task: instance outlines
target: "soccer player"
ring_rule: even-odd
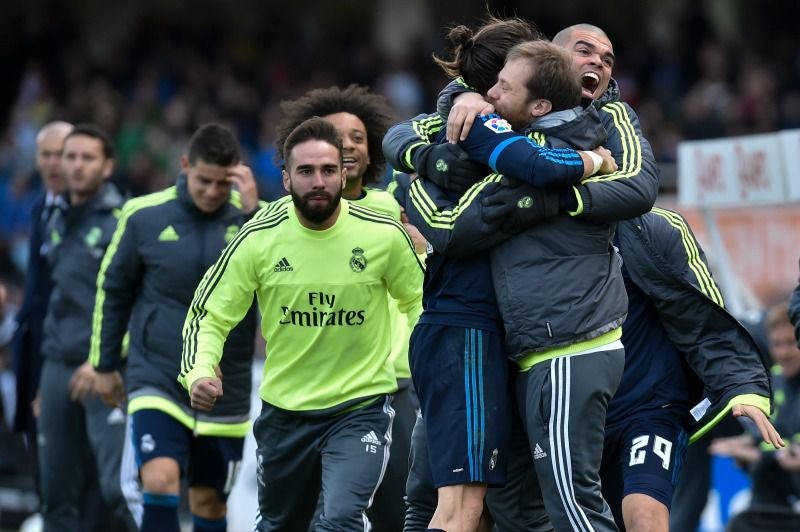
[[[96,466],[102,498],[119,525],[132,531],[135,527],[120,490],[120,467],[125,431],[125,415],[120,409],[107,406],[95,393],[95,373],[88,359],[97,273],[117,223],[116,215],[124,200],[112,183],[107,182],[114,168],[113,145],[105,132],[92,125],[78,125],[65,137],[62,152],[62,168],[66,183],[65,206],[56,210],[49,222],[46,254],[53,283],[53,287],[44,323],[44,338],[41,349],[44,359],[40,384],[41,398],[38,444],[44,530],[77,530],[80,526],[81,495]]]
[[[143,514],[139,516],[141,531],[179,531],[178,508],[181,475],[188,476],[189,502],[195,531],[220,530],[226,527],[226,501],[241,465],[244,438],[249,427],[251,370],[257,321],[254,307],[229,335],[224,348],[225,357],[219,369],[229,383],[228,392],[211,414],[193,411],[185,393],[175,378],[180,370],[181,331],[194,291],[208,267],[216,261],[224,247],[257,207],[258,199],[252,172],[241,162],[239,145],[231,130],[217,124],[207,124],[198,129],[189,141],[187,153],[181,156],[181,172],[174,187],[127,201],[98,276],[90,358],[97,372],[97,390],[110,404],[121,404],[125,394],[120,373],[126,365],[127,406],[132,425],[132,438],[143,495]],[[127,358],[122,355],[123,337],[130,328],[130,345]]]
[[[689,403],[694,397],[687,392],[687,379],[696,390],[697,380],[674,369],[681,366],[676,349],[683,351],[710,391],[707,412],[698,410],[698,437],[728,410],[755,419],[765,438],[778,442],[779,438],[767,421],[762,409],[769,409],[769,389],[752,340],[736,321],[717,306],[721,300],[704,264],[698,264],[697,246],[683,220],[677,214],[659,210],[633,222],[622,222],[620,227],[638,227],[638,239],[628,239],[621,245],[622,255],[636,260],[636,271],[625,275],[626,287],[633,300],[623,339],[626,346],[626,370],[619,393],[609,407],[609,419],[615,421],[606,428],[606,453],[602,471],[603,489],[611,504],[618,525],[623,528],[623,522],[635,530],[645,525],[666,529],[667,510],[682,453],[681,444]],[[610,52],[586,35],[587,26],[581,24],[573,35],[576,65],[599,65]],[[679,297],[654,288],[646,281],[669,276],[657,260],[645,260],[660,252],[683,275],[669,280],[675,292],[683,291]],[[513,226],[514,215],[530,219],[518,205],[519,195],[498,211],[506,216],[505,224]],[[676,326],[682,316],[710,315],[707,328]],[[698,306],[688,311],[676,313],[668,304],[671,299]],[[741,353],[742,370],[729,371],[733,352]],[[652,335],[653,345],[642,346],[643,331],[662,331]],[[715,339],[724,339],[724,356],[714,356]],[[621,461],[628,456],[636,457],[627,469]],[[604,34],[594,32],[594,39],[608,42]],[[639,290],[630,280],[631,276],[645,285]],[[482,236],[472,233],[469,238],[478,242]],[[683,242],[685,249],[681,252],[677,242]],[[484,198],[483,202],[494,203],[493,198]],[[644,450],[645,440],[653,447]],[[626,335],[633,346],[629,352]],[[669,335],[659,322],[665,322]],[[709,296],[697,298],[699,292]]]
[[[392,111],[384,96],[370,93],[366,87],[351,85],[344,89],[335,86],[310,91],[300,98],[281,103],[282,118],[276,127],[276,143],[279,153],[283,153],[283,146],[288,135],[302,122],[315,116],[321,117],[333,124],[342,139],[344,167],[348,178],[341,196],[358,205],[368,207],[401,222],[401,207],[390,193],[374,187],[385,168],[385,158],[381,150],[381,141],[392,121]],[[403,500],[408,469],[408,459],[411,434],[419,404],[411,382],[408,360],[409,327],[404,315],[398,311],[396,302],[390,299],[390,312],[392,316],[392,360],[397,377],[398,389],[393,396],[392,407],[396,413],[393,426],[392,450],[386,473],[368,514],[375,532],[390,532],[402,529],[405,512]]]
[[[391,218],[340,198],[347,179],[341,139],[332,123],[314,117],[298,125],[285,140],[283,181],[292,199],[262,210],[240,230],[197,288],[184,328],[184,344],[180,381],[189,391],[193,407],[211,411],[223,394],[223,380],[215,372],[227,333],[247,311],[254,291],[262,314],[262,333],[269,346],[261,389],[262,411],[253,429],[257,443],[259,509],[256,530],[306,530],[314,512],[321,485],[324,507],[317,530],[358,530],[370,527],[366,514],[383,475],[392,438],[391,394],[398,388],[390,358],[391,346],[388,298],[392,297],[413,326],[420,311],[423,268],[402,225]]]
[[[498,291],[497,305],[505,323],[507,339],[515,359],[524,359],[519,344],[524,335],[528,341],[542,336],[534,325],[526,326],[527,333],[522,334],[521,323],[546,311],[554,322],[550,342],[584,342],[612,331],[624,316],[624,289],[620,277],[614,275],[615,256],[609,253],[610,228],[607,224],[576,224],[566,217],[559,222],[552,221],[545,230],[527,236],[531,239],[492,251],[493,268],[478,272],[485,285],[495,275],[494,289]],[[596,137],[592,145],[580,145],[592,140],[587,132],[604,132],[595,112],[580,119],[573,109],[580,101],[580,88],[568,54],[551,44],[541,41],[521,44],[512,50],[500,77],[513,87],[508,91],[517,95],[516,105],[506,104],[503,110],[517,127],[524,127],[532,118],[544,115],[568,140],[558,147],[574,144],[589,150],[600,144]],[[539,183],[559,184],[542,172],[542,163],[558,153],[565,162],[570,150],[541,148],[530,145],[524,137],[513,134],[508,123],[498,118],[488,117],[484,127],[476,127],[462,146],[470,155],[500,171]],[[492,174],[464,196],[452,210],[445,213],[435,212],[438,198],[426,193],[419,181],[412,184],[408,209],[413,223],[417,224],[436,249],[447,252],[450,230],[473,205],[473,199],[500,179],[499,174]],[[622,353],[616,337],[591,347],[607,346],[611,363],[607,362],[602,349],[588,351],[593,355],[578,359],[590,366],[593,361],[605,370],[592,369],[592,386],[583,386],[571,396],[571,407],[591,412],[581,418],[599,418],[596,430],[601,433],[605,404],[595,398],[605,394],[607,402],[615,389],[619,376],[614,377],[613,370],[622,371]],[[437,468],[448,469],[447,463],[437,465],[436,440],[442,437],[437,431],[450,434],[449,426],[438,420],[435,411],[426,410],[426,395],[418,384],[429,441],[429,450],[435,485],[442,485]],[[573,254],[586,258],[583,263],[587,270],[576,274],[582,281],[568,284],[570,289],[557,291],[566,281],[548,277],[547,271],[559,271],[558,262],[570,272],[575,267],[568,258]],[[430,358],[433,346],[429,341],[419,358],[415,357],[417,334],[412,338],[412,375],[425,381],[426,357]],[[582,328],[579,334],[570,332],[555,309],[573,308]],[[567,187],[590,175],[579,162],[580,172],[570,180],[561,181],[561,187]],[[483,491],[470,508],[475,519],[481,514]],[[571,465],[574,470],[592,469],[591,461],[579,462],[577,458]],[[582,454],[585,441],[575,438],[571,449]],[[451,529],[435,516],[430,528]],[[591,308],[582,303],[584,292],[591,292]],[[500,364],[506,364],[501,344],[494,348],[500,355]],[[597,395],[581,397],[580,392],[595,388]],[[591,434],[589,423],[582,422],[581,433]],[[483,304],[494,308],[493,293]],[[468,265],[468,261],[451,261],[455,267]],[[551,497],[558,497],[556,486],[552,484]],[[549,450],[538,452],[546,457],[555,454]],[[469,259],[480,260],[484,257],[479,252]],[[441,488],[437,514],[443,505]],[[529,433],[533,432],[534,421],[527,423]],[[498,454],[502,461],[507,460],[502,448]],[[532,270],[523,276],[522,265]],[[565,251],[562,246],[571,246],[572,254]],[[473,249],[477,242],[469,242],[466,247]],[[545,346],[560,347],[543,340]],[[601,409],[599,416],[594,416],[594,409]],[[472,492],[479,486],[466,486]],[[529,281],[541,278],[541,284]]]

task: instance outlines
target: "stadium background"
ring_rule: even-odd
[[[446,53],[446,26],[456,23],[477,24],[487,8],[499,16],[518,15],[536,22],[547,37],[573,22],[591,22],[604,28],[613,42],[617,59],[614,74],[625,98],[637,112],[662,170],[660,204],[678,208],[689,217],[708,253],[732,310],[743,316],[785,297],[797,281],[800,234],[800,205],[795,200],[759,205],[745,201],[725,207],[679,204],[678,152],[682,142],[762,133],[800,128],[800,35],[796,30],[800,4],[787,0],[672,0],[618,0],[614,2],[481,1],[367,0],[277,2],[270,0],[149,0],[110,2],[93,1],[7,0],[0,18],[0,64],[3,68],[0,101],[0,277],[10,288],[12,302],[19,300],[26,258],[30,207],[41,186],[34,169],[35,131],[51,119],[94,122],[114,133],[118,150],[116,181],[134,196],[169,186],[176,174],[179,156],[195,127],[213,119],[234,126],[266,200],[283,193],[274,163],[273,129],[281,100],[296,97],[311,88],[359,83],[388,96],[399,120],[432,109],[437,91],[447,81],[430,59],[431,52]],[[707,522],[709,531],[726,519],[728,491]],[[718,486],[744,485],[723,477]],[[798,174],[789,172],[786,179],[800,179]],[[798,160],[796,148],[788,160]]]

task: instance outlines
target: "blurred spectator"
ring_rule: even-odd
[[[783,302],[771,308],[766,317],[767,338],[771,356],[777,365],[773,370],[773,384],[775,404],[774,424],[784,438],[792,443],[788,448],[777,450],[768,445],[760,444],[750,433],[730,438],[721,438],[712,442],[709,451],[713,454],[732,457],[741,466],[749,471],[753,479],[751,506],[755,508],[766,506],[779,506],[790,508],[800,500],[800,446],[797,442],[800,434],[800,352],[795,339],[793,326],[788,317],[788,302]]]

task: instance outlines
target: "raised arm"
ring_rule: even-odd
[[[649,143],[642,135],[638,118],[632,108],[623,102],[616,102],[604,106],[599,110],[608,136],[605,147],[609,149],[617,163],[618,168],[616,172],[591,177],[573,189],[574,199],[567,208],[570,215],[577,216],[595,222],[605,223],[632,218],[648,212],[655,203],[659,185],[659,177],[658,168]]]

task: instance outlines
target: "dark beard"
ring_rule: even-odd
[[[341,200],[342,190],[340,189],[335,196],[331,196],[328,192],[323,191],[308,193],[301,197],[291,190],[291,196],[295,207],[305,219],[314,224],[320,224],[327,220],[334,212],[339,205]],[[308,198],[314,196],[319,196],[322,195],[330,199],[325,207],[311,207]]]

